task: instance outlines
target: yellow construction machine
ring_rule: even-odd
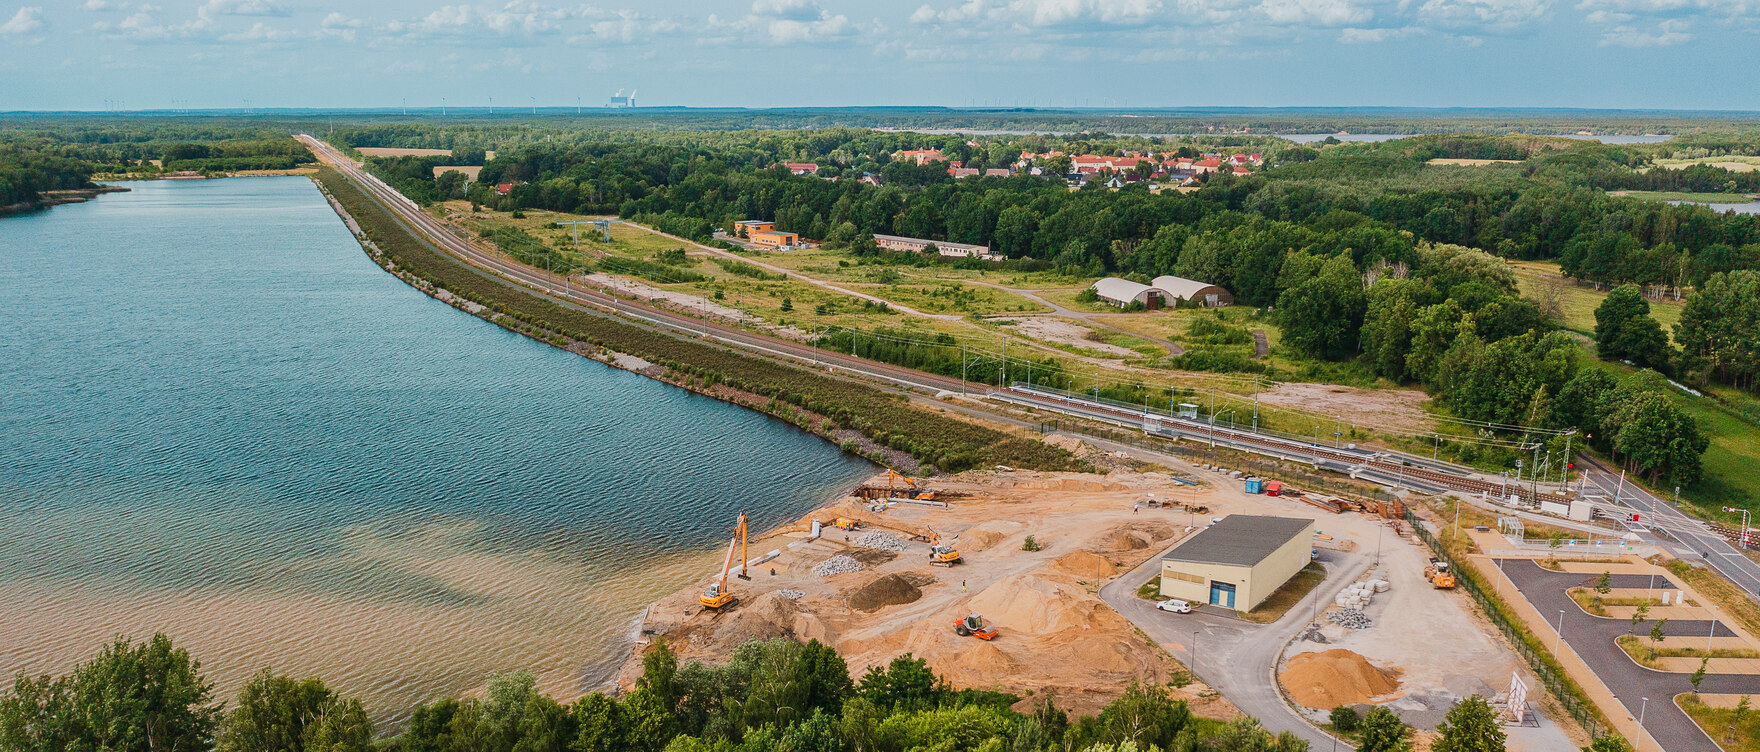
[[[938,532],[928,527],[930,552],[929,557],[930,564],[934,566],[950,567],[961,561],[961,556],[957,549],[951,545],[944,543]]]
[[[1455,577],[1449,568],[1448,563],[1436,558],[1430,558],[1430,564],[1424,571],[1425,578],[1437,589],[1451,589],[1457,586]]]
[[[749,560],[747,549],[747,516],[742,512],[739,517],[734,535],[730,539],[729,547],[719,579],[712,583],[698,598],[703,609],[717,610],[737,604],[738,600],[728,589],[727,582],[736,548],[740,550],[742,564],[738,578],[750,580],[746,565]]]
[[[904,487],[910,491],[905,498],[924,501],[932,501],[935,497],[935,491],[920,486],[910,478],[888,469],[888,496],[896,499],[898,495],[894,485],[894,481],[902,481]]]

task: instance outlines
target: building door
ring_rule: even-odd
[[[1234,607],[1236,588],[1233,584],[1212,581],[1210,595],[1210,604],[1232,609]]]

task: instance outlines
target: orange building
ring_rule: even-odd
[[[771,231],[775,229],[775,223],[771,221],[751,220],[743,220],[734,222],[735,236],[749,238],[754,234],[760,232]]]
[[[749,237],[754,244],[762,247],[783,250],[792,249],[801,245],[799,236],[795,233],[769,230],[751,232]]]

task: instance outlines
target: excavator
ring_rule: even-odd
[[[721,576],[700,595],[699,600],[702,607],[708,610],[717,610],[737,604],[738,600],[728,589],[727,582],[736,547],[740,549],[742,556],[742,565],[738,578],[750,580],[745,563],[750,561],[745,548],[747,544],[747,516],[741,512],[735,532],[730,541]]]
[[[993,640],[998,634],[998,630],[994,627],[985,625],[982,618],[979,614],[973,613],[955,621],[955,633],[961,637],[974,636],[986,641]]]
[[[935,497],[935,491],[920,486],[910,478],[888,469],[888,497],[897,497],[893,481],[902,481],[904,487],[910,489],[907,498],[923,501],[932,501]]]
[[[929,538],[928,542],[930,547],[929,561],[932,566],[950,567],[961,561],[961,556],[957,549],[951,545],[944,542],[939,533],[932,528],[927,528],[929,532]]]

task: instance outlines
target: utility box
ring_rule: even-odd
[[[1578,498],[1571,501],[1569,505],[1568,514],[1568,518],[1575,521],[1588,522],[1592,520],[1593,512],[1593,505],[1591,500]]]
[[[1263,492],[1264,488],[1264,480],[1254,477],[1250,477],[1245,480],[1245,492],[1251,494],[1258,494]]]

